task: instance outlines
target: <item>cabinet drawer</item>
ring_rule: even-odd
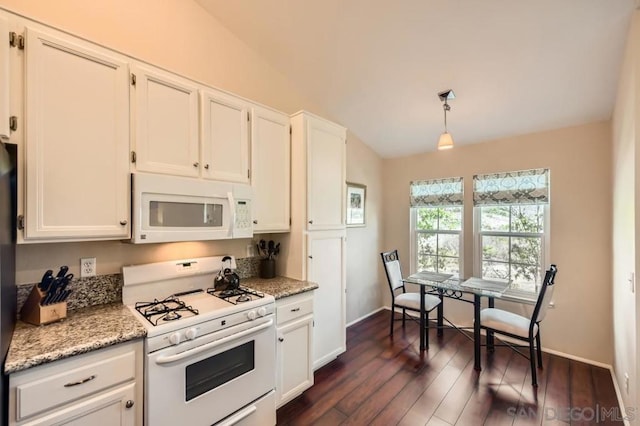
[[[293,296],[282,301],[282,304],[278,303],[276,315],[278,326],[291,320],[313,313],[313,296],[311,295],[303,295],[300,297]]]
[[[135,352],[131,351],[123,354],[91,362],[80,367],[49,376],[44,378],[26,382],[16,387],[17,419],[19,420],[86,396],[127,381],[135,380]]]

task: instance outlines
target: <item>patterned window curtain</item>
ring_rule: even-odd
[[[533,170],[514,171],[512,172],[478,175],[473,176],[474,186],[474,195],[473,193],[474,206],[489,205],[520,204],[545,204],[549,203],[549,186],[550,178],[548,169],[531,169]]]
[[[412,181],[410,184],[410,207],[450,206],[463,206],[463,177],[457,177],[451,178],[421,181]]]

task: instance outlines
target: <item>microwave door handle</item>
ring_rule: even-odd
[[[234,197],[232,192],[227,192],[227,196],[230,208],[231,213],[229,229],[229,237],[233,238],[234,231],[235,227],[236,217],[236,205]]]

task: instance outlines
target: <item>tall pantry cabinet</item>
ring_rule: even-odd
[[[291,211],[292,221],[288,244],[289,252],[284,265],[285,275],[293,278],[304,279],[317,283],[320,287],[315,291],[314,304],[314,340],[313,369],[318,368],[334,359],[346,350],[346,267],[345,192],[346,158],[346,129],[340,126],[302,110],[291,117],[292,132],[291,155],[292,160],[291,199]]]

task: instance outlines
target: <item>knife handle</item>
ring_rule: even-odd
[[[65,265],[64,265],[62,266],[61,266],[59,271],[56,277],[59,278],[61,278],[65,276],[69,268]]]

